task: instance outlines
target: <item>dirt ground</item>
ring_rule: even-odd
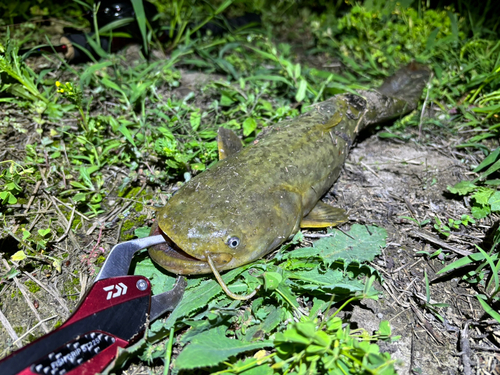
[[[474,252],[474,244],[480,245],[487,240],[488,230],[494,225],[495,217],[478,222],[476,226],[461,230],[444,239],[431,229],[432,224],[421,228],[414,222],[400,217],[412,217],[419,222],[438,216],[442,219],[457,218],[468,212],[466,200],[457,200],[446,193],[446,187],[454,184],[466,177],[471,156],[457,152],[452,146],[458,140],[439,139],[424,146],[412,142],[406,143],[383,140],[374,135],[357,144],[351,151],[345,170],[332,192],[340,204],[348,209],[351,221],[382,226],[389,232],[388,243],[382,254],[372,265],[382,274],[384,281],[380,288],[383,292],[383,298],[376,302],[370,301],[353,309],[351,320],[366,328],[371,326],[376,330],[381,319],[390,320],[394,335],[401,335],[401,340],[383,347],[392,353],[393,358],[403,360],[400,374],[498,374],[500,370],[500,356],[496,347],[490,344],[498,345],[498,326],[487,318],[474,297],[477,291],[461,281],[459,274],[436,278],[436,274],[445,264],[440,256],[431,259],[417,252],[432,253],[440,248],[450,257],[464,251]],[[444,319],[442,323],[430,310],[425,308],[426,294],[424,271],[433,282],[430,287],[431,303],[445,303],[449,306],[437,310]],[[467,326],[472,322],[474,328],[468,331]]]
[[[324,200],[348,209],[350,222],[340,228],[347,230],[352,223],[377,224],[389,232],[388,245],[372,265],[385,280],[379,287],[383,294],[379,301],[369,301],[352,307],[350,321],[371,331],[377,329],[380,320],[390,320],[394,335],[401,335],[401,339],[391,344],[380,343],[383,349],[392,353],[393,358],[400,360],[399,374],[500,374],[500,327],[486,316],[475,298],[478,291],[462,281],[459,274],[436,278],[436,272],[455,257],[460,257],[468,251],[475,252],[475,244],[484,244],[498,219],[495,215],[455,232],[447,238],[441,237],[432,227],[432,223],[421,228],[413,221],[401,217],[412,217],[418,222],[438,216],[442,221],[469,213],[467,199],[458,200],[447,193],[446,187],[468,177],[469,164],[477,164],[478,157],[457,151],[453,146],[460,140],[437,137],[424,131],[421,142],[380,139],[376,134],[366,135],[353,146],[343,173]],[[26,334],[37,336],[52,329],[55,323],[65,321],[93,278],[76,261],[92,251],[101,233],[90,225],[77,236],[71,236],[57,245],[60,252],[68,252],[70,260],[64,263],[61,274],[47,274],[38,269],[18,275],[8,280],[0,293],[1,313],[0,338],[0,358],[7,354],[6,347],[13,342],[12,333],[7,331],[9,325],[19,338]],[[118,224],[105,232],[98,246],[109,250],[119,237],[120,228]],[[430,289],[431,303],[447,303],[448,307],[436,309],[444,323],[426,305],[425,271],[432,282]],[[184,74],[179,93],[188,92],[194,88],[200,77],[192,74]],[[3,251],[11,254],[17,243],[11,238],[5,237],[1,246]],[[144,208],[148,218],[144,224],[148,225],[154,214],[152,210]],[[432,258],[422,253],[432,254],[441,247],[443,254]],[[2,276],[10,270],[4,257],[2,267]],[[0,142],[1,150],[9,138],[4,134]],[[29,288],[23,286],[28,279],[37,287]],[[71,271],[79,268],[83,271],[77,276]],[[136,368],[125,373],[143,373]],[[39,206],[39,211],[43,213],[46,208]],[[72,288],[62,287],[70,282]]]

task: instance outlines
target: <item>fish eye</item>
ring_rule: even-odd
[[[238,237],[234,236],[232,238],[231,236],[227,242],[227,245],[231,248],[235,248],[239,246],[240,242],[240,239]]]

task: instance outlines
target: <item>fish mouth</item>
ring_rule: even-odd
[[[200,274],[212,273],[212,270],[206,258],[208,255],[212,259],[218,269],[224,271],[233,258],[230,254],[222,253],[208,253],[201,259],[187,253],[181,248],[158,226],[156,221],[151,229],[150,235],[161,235],[165,238],[165,242],[151,247],[148,250],[150,257],[157,263],[168,271],[181,275]]]

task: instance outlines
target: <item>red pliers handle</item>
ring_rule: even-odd
[[[23,374],[56,375],[70,374],[74,375],[87,374],[95,374],[101,372],[116,358],[119,347],[126,347],[141,337],[148,323],[154,320],[167,311],[172,311],[181,300],[186,286],[186,279],[179,277],[172,290],[152,296],[150,280],[142,276],[127,276],[133,255],[139,250],[164,242],[164,238],[160,235],[119,243],[112,250],[93,284],[76,310],[63,325],[10,355],[0,362],[0,374],[5,375]]]

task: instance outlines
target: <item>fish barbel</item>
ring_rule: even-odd
[[[168,243],[149,248],[149,253],[153,260],[168,271],[181,275],[200,274],[227,270],[249,263],[269,253],[295,234],[301,227],[318,228],[333,226],[348,220],[344,210],[332,207],[319,200],[330,189],[340,173],[348,152],[357,134],[368,125],[394,119],[414,110],[430,75],[426,67],[413,63],[397,71],[376,90],[336,95],[326,101],[312,105],[310,111],[290,120],[282,121],[264,130],[251,145],[242,148],[240,140],[230,131],[221,128],[219,135],[219,151],[221,159],[217,164],[188,181],[159,211],[152,233],[164,235]]]

